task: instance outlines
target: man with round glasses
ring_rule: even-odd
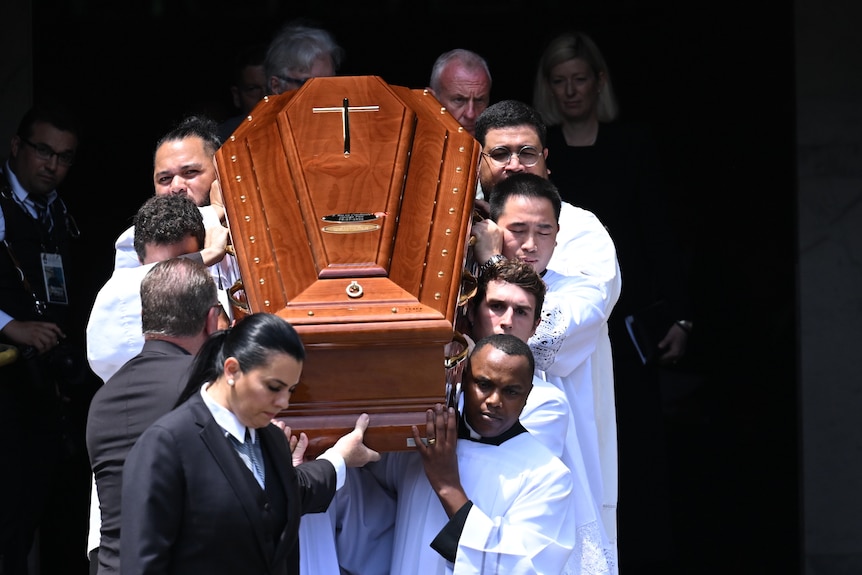
[[[500,168],[506,168],[514,157],[525,167],[534,167],[543,156],[535,146],[525,145],[515,152],[506,147],[502,146],[493,148],[486,153],[482,151],[482,155],[489,158]]]
[[[552,202],[518,193],[508,200],[513,209],[504,209],[489,219],[475,223],[472,230],[477,239],[473,255],[479,264],[486,267],[506,258],[528,262],[540,273],[548,286],[548,296],[542,310],[542,323],[530,343],[537,360],[537,374],[561,388],[566,394],[573,409],[569,427],[576,431],[567,438],[565,463],[583,458],[595,506],[601,516],[606,541],[605,552],[612,573],[616,572],[617,449],[611,348],[607,328],[607,320],[620,294],[621,278],[614,244],[607,231],[593,213],[560,201],[559,208],[551,209]],[[484,150],[479,163],[478,200],[488,199],[494,205],[494,187],[514,176],[526,173],[548,180],[546,130],[540,115],[531,106],[515,100],[504,100],[488,107],[477,119],[476,138]],[[584,281],[574,282],[568,278],[587,279],[596,290],[584,290]],[[520,188],[532,191],[536,186],[534,182]],[[596,322],[596,313],[603,318]]]
[[[524,172],[535,174],[547,179],[551,175],[546,163],[549,151],[546,145],[546,127],[537,111],[527,104],[513,100],[505,100],[492,105],[481,114],[477,122],[476,137],[483,149],[479,164],[479,183],[476,199],[484,202],[493,186],[514,174]],[[563,274],[585,273],[604,287],[606,300],[615,302],[620,290],[620,273],[613,241],[604,226],[593,213],[562,201],[560,216],[560,227],[556,240],[556,247],[547,267]]]
[[[74,264],[87,256],[75,252],[79,230],[58,191],[75,160],[79,139],[77,122],[60,108],[35,106],[24,114],[11,140],[10,155],[0,167],[0,344],[16,346],[18,359],[0,368],[0,435],[3,439],[2,451],[10,463],[0,482],[0,573],[27,573],[28,558],[38,530],[43,569],[50,571],[60,565],[69,570],[82,563],[82,555],[74,543],[80,538],[87,505],[87,491],[78,488],[85,477],[84,421],[88,404],[99,383],[84,361],[84,322],[79,313],[86,309],[90,296]],[[62,508],[53,506],[49,501],[63,501]]]

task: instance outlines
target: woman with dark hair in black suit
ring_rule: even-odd
[[[271,422],[285,408],[299,383],[305,352],[298,334],[288,322],[273,314],[257,313],[243,318],[233,328],[215,333],[198,353],[187,385],[175,409],[155,422],[138,440],[125,462],[122,500],[121,567],[123,574],[273,573],[288,574],[299,573],[298,532],[301,514],[324,511],[343,482],[347,467],[361,466],[380,457],[362,443],[368,423],[367,413],[359,417],[355,428],[316,460],[293,466],[287,433]]]

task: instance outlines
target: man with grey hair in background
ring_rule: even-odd
[[[489,68],[484,58],[475,52],[461,48],[451,50],[440,55],[433,65],[428,90],[471,135],[475,136],[476,119],[489,104],[492,81]]]
[[[324,28],[306,20],[301,19],[290,21],[283,25],[273,37],[269,44],[264,62],[264,69],[267,93],[275,95],[300,88],[309,78],[335,76],[340,67],[345,55],[344,50],[335,40],[333,34]]]

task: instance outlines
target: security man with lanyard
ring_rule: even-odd
[[[3,456],[9,467],[0,476],[0,573],[28,574],[28,559],[38,532],[41,572],[50,573],[52,564],[71,574],[76,563],[87,564],[73,526],[85,537],[87,502],[87,460],[83,442],[86,410],[97,381],[84,360],[84,329],[73,322],[71,310],[85,308],[88,303],[68,288],[74,285],[70,244],[81,234],[57,191],[73,164],[78,145],[78,128],[60,109],[33,107],[23,117],[11,140],[10,157],[0,165],[0,343],[6,350],[17,349],[14,360],[0,366],[0,433]],[[79,471],[80,478],[69,475]]]

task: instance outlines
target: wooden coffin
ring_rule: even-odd
[[[217,153],[216,161],[233,247],[241,269],[242,287],[235,292],[236,314],[270,311],[291,322],[300,333],[307,351],[301,383],[288,410],[279,415],[295,432],[306,431],[312,443],[308,454],[316,455],[353,427],[359,412],[372,416],[365,443],[379,451],[405,450],[413,445],[410,425],[419,425],[424,435],[425,410],[446,399],[444,346],[452,340],[472,215],[480,145],[426,91],[393,86],[374,76],[313,78],[298,90],[264,99]]]

